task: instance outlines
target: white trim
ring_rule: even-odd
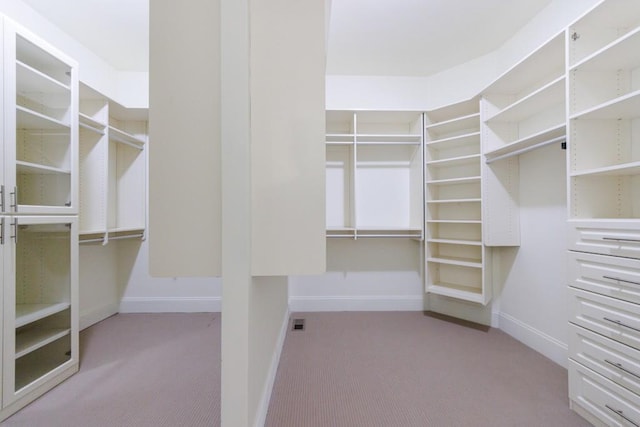
[[[491,327],[496,328],[500,328],[500,317],[501,313],[497,311],[496,312],[492,312],[491,319]]]
[[[267,414],[279,364],[280,358],[285,341],[290,319],[290,310],[287,308],[272,358],[270,368],[267,376],[255,419],[255,427],[263,427],[266,421]]]
[[[80,314],[79,325],[80,331],[111,316],[118,313],[119,306],[118,303],[109,303],[96,308],[92,308],[92,309]]]
[[[545,356],[565,368],[567,368],[568,358],[568,345],[544,333],[505,313],[500,313],[500,329],[509,335]]]
[[[424,295],[393,295],[371,296],[355,295],[357,296],[295,296],[290,298],[289,303],[290,312],[314,312],[347,311],[424,311]]]
[[[121,300],[119,313],[150,313],[173,312],[221,312],[222,305],[221,302],[221,297],[126,297]]]

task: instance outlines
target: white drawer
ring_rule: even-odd
[[[605,425],[612,426],[640,426],[640,398],[633,393],[615,384],[572,360],[569,360],[569,396],[572,401],[591,414]]]
[[[640,259],[640,220],[600,221],[588,221],[572,220],[568,222],[569,229],[567,234],[569,239],[568,246],[570,250],[589,252],[610,255],[635,258]]]
[[[640,394],[640,351],[602,336],[573,324],[569,324],[569,357],[582,364],[617,384],[622,386],[637,394]]]
[[[568,273],[571,286],[582,289],[640,304],[640,260],[633,259],[576,252],[569,252],[569,269]]]
[[[569,319],[573,323],[640,350],[640,306],[635,304],[570,287]]]

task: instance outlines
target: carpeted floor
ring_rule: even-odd
[[[220,425],[220,313],[172,314],[119,314],[82,331],[80,336],[81,358],[80,372],[0,424],[1,426],[50,427],[195,427]]]
[[[472,327],[416,312],[388,313],[320,313],[294,314],[291,318],[305,318],[305,331],[288,331],[267,417],[266,427],[358,427],[444,427],[465,426],[482,427],[517,426],[521,427],[586,426],[591,425],[568,409],[567,371],[498,330]]]
[[[463,325],[419,312],[370,312],[293,314],[293,318],[306,318],[305,331],[288,331],[266,421],[266,427],[414,427],[586,426],[590,425],[568,409],[567,371],[498,330]],[[220,313],[197,314],[119,314],[81,332],[81,365],[80,372],[4,422],[0,426],[49,427],[215,427],[220,425]]]

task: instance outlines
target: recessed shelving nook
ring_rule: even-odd
[[[518,246],[520,242],[520,230],[518,204],[519,162],[517,156],[537,148],[566,141],[566,110],[565,35],[564,30],[543,44],[484,89],[481,96],[481,118],[482,150],[485,166],[483,170],[484,223],[484,243],[491,246]]]
[[[426,184],[425,188],[426,218],[425,261],[426,292],[483,304],[487,304],[491,298],[491,286],[487,261],[490,251],[483,246],[482,235],[483,220],[482,215],[480,120],[478,99],[473,99],[427,112],[425,116],[425,140]]]
[[[328,111],[326,121],[327,125],[326,142],[326,195],[327,237],[339,238],[386,237],[423,238],[423,209],[422,202],[424,173],[423,168],[423,156],[422,113],[416,112],[347,111]]]
[[[568,197],[569,231],[568,236],[570,280],[569,393],[572,408],[596,425],[640,425],[640,389],[637,384],[640,349],[637,333],[640,315],[640,302],[637,298],[640,273],[640,2],[628,0],[608,0],[600,2],[567,29],[568,63]]]
[[[147,114],[146,110],[127,109],[109,99],[86,85],[81,84],[80,101],[80,224],[81,242],[101,242],[105,244],[110,240],[126,238],[141,238],[145,236],[146,224],[146,170]]]

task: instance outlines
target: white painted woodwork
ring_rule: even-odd
[[[154,2],[150,6],[150,68],[154,70],[150,75],[149,138],[151,142],[149,150],[149,211],[150,271],[153,276],[167,277],[184,276],[219,276],[221,272],[221,248],[220,97],[220,12],[218,3],[192,2],[187,4],[165,1]],[[197,212],[202,221],[193,221],[193,212]]]
[[[280,276],[294,274],[318,274],[324,272],[326,254],[324,197],[325,193],[325,150],[324,143],[325,121],[325,1],[303,3],[287,0],[282,0],[272,4],[252,1],[250,46],[251,136],[251,252],[252,274],[256,276]]]

